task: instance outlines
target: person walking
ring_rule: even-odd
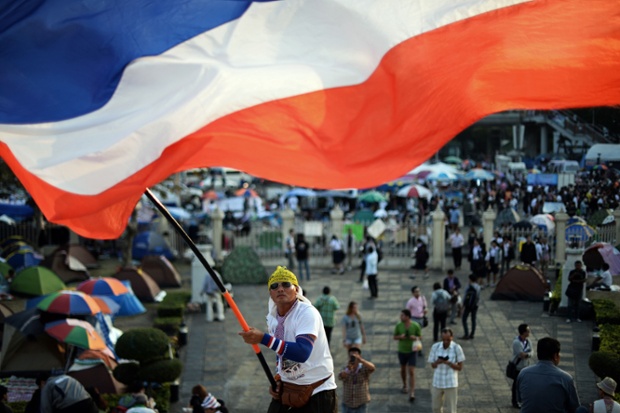
[[[568,298],[568,316],[566,320],[567,324],[573,321],[581,322],[579,315],[579,305],[583,296],[584,285],[587,279],[587,275],[583,268],[582,261],[576,261],[574,265],[574,269],[570,271],[568,278],[569,284],[565,290],[565,294]],[[571,321],[571,312],[573,317]]]
[[[339,239],[338,239],[336,235],[332,235],[329,245],[332,255],[332,262],[334,266],[332,270],[332,274],[344,274],[344,261],[345,257],[344,246],[343,242]]]
[[[452,250],[452,254],[454,266],[455,270],[460,270],[462,261],[462,248],[465,241],[463,236],[458,226],[456,226],[453,233],[449,237],[448,241],[450,244]]]
[[[443,282],[443,289],[448,292],[451,298],[450,299],[451,306],[450,311],[450,324],[457,324],[455,320],[459,313],[460,299],[459,292],[461,288],[461,284],[459,279],[454,275],[454,270],[450,269],[447,272],[447,276]]]
[[[401,378],[403,386],[401,392],[405,394],[409,393],[409,398],[410,402],[415,401],[415,367],[417,359],[418,351],[413,351],[412,347],[414,340],[422,340],[421,328],[419,324],[411,320],[411,312],[407,309],[402,309],[400,316],[400,322],[395,326],[393,339],[398,341],[398,356],[400,367]],[[409,376],[409,386],[407,386],[407,376]]]
[[[355,301],[351,301],[348,305],[346,313],[342,318],[341,323],[343,330],[343,344],[345,348],[349,349],[353,346],[360,347],[361,345],[366,343],[366,335],[361,315],[358,310],[358,305]]]
[[[377,369],[373,363],[362,358],[362,350],[357,347],[351,347],[348,351],[349,359],[347,365],[343,368],[339,374],[339,378],[343,383],[343,390],[342,413],[367,413],[367,405],[371,399],[369,388],[370,375]]]
[[[283,382],[306,387],[312,396],[301,406],[293,410],[299,413],[311,413],[316,412],[337,413],[336,384],[334,374],[333,361],[320,314],[304,295],[296,277],[289,269],[279,266],[270,277],[268,281],[269,301],[269,311],[267,317],[268,332],[265,333],[253,327],[238,333],[248,345],[262,344],[275,352],[277,357],[276,371],[279,377],[275,390],[269,387],[269,393],[273,397],[267,413],[283,413],[289,411],[292,402],[291,393],[284,390]]]
[[[299,279],[303,281],[303,273],[305,269],[306,281],[310,281],[309,258],[309,253],[310,247],[305,238],[304,234],[298,234],[297,241],[295,245],[295,254],[297,261],[298,265]]]
[[[314,304],[322,317],[324,328],[327,337],[328,345],[331,341],[331,336],[335,321],[335,312],[340,308],[340,304],[335,296],[331,295],[331,290],[329,286],[325,286],[323,289],[323,294],[318,298]]]
[[[500,277],[504,275],[511,267],[511,263],[515,258],[515,252],[513,243],[511,238],[507,237],[503,240],[502,249],[502,264],[501,268]]]
[[[461,346],[453,341],[453,331],[449,328],[444,328],[441,332],[441,342],[434,343],[429,354],[428,361],[434,370],[431,391],[433,413],[456,413],[457,409],[458,395],[458,372],[462,370],[465,357]]]
[[[361,284],[364,280],[364,277],[366,273],[366,257],[368,253],[369,247],[373,247],[377,251],[377,245],[375,241],[371,236],[367,236],[364,244],[361,251],[361,257],[362,259],[360,268],[361,268],[359,281]]]
[[[465,340],[473,339],[475,334],[476,326],[476,317],[479,304],[480,294],[480,287],[476,282],[478,278],[475,274],[470,274],[469,279],[469,284],[466,290],[463,302],[463,309],[462,322],[464,334],[460,339]],[[471,315],[471,334],[468,326],[468,319]]]
[[[368,252],[365,259],[366,267],[365,271],[368,281],[369,288],[370,292],[370,299],[374,299],[378,298],[378,286],[377,282],[378,268],[378,255],[374,246],[368,246]]]
[[[521,370],[517,378],[517,399],[521,406],[520,413],[557,412],[565,412],[574,413],[580,404],[573,377],[569,374],[557,367],[560,361],[560,354],[561,346],[559,341],[550,337],[545,337],[538,341],[536,350],[538,361],[535,365],[527,367]]]
[[[493,240],[490,247],[485,256],[486,266],[487,264],[487,270],[486,287],[495,287],[497,280],[497,276],[499,272],[500,258],[501,254],[501,250],[496,240]]]
[[[605,377],[602,381],[596,384],[598,390],[598,394],[600,398],[592,403],[589,409],[583,406],[578,407],[575,413],[620,413],[620,403],[614,401],[614,397],[617,384],[616,381],[609,377]]]
[[[422,327],[424,327],[424,318],[427,313],[427,302],[425,297],[421,293],[419,286],[415,286],[411,288],[412,296],[407,302],[405,307],[410,311],[412,321],[416,322]]]
[[[201,294],[205,296],[206,304],[206,322],[220,321],[225,321],[224,310],[224,306],[222,296],[219,287],[213,279],[210,274],[207,274],[204,280]],[[220,274],[216,270],[215,275],[222,281]],[[215,318],[214,315],[214,306],[215,308]]]
[[[511,361],[515,363],[517,372],[517,376],[522,369],[529,366],[533,353],[533,349],[529,339],[530,333],[530,327],[526,324],[522,324],[518,326],[518,334],[513,341],[512,346],[512,356]],[[517,377],[514,377],[511,389],[511,398],[512,406],[516,408],[520,408],[517,398]]]
[[[542,275],[546,280],[546,275],[550,259],[550,247],[548,243],[546,238],[541,238],[539,242],[535,244],[536,250],[537,261]]]
[[[295,269],[294,263],[295,249],[295,243],[294,230],[291,228],[288,235],[285,240],[285,256],[287,259],[287,263],[289,270],[294,271]]]
[[[433,286],[433,292],[431,298],[431,303],[433,306],[433,342],[437,342],[439,339],[439,332],[445,328],[448,312],[451,308],[451,302],[450,304],[451,297],[449,293],[444,290],[439,282],[435,282]]]
[[[478,239],[473,239],[473,245],[468,256],[468,260],[470,263],[470,268],[471,272],[475,275],[479,283],[483,281],[485,274],[485,252],[483,248]]]

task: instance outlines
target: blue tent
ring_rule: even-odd
[[[139,260],[149,255],[163,255],[169,260],[174,260],[175,256],[172,250],[163,236],[153,231],[143,231],[135,236],[134,240],[133,240],[132,255],[134,259]]]

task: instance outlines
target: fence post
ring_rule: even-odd
[[[494,226],[494,222],[497,216],[496,212],[494,210],[490,204],[488,208],[483,214],[483,241],[488,251],[490,247],[491,240],[493,239]]]
[[[555,218],[556,230],[555,235],[556,243],[555,260],[556,266],[563,264],[566,260],[566,240],[565,238],[566,224],[569,217],[565,212],[559,211],[561,212],[556,213]]]
[[[620,242],[620,207],[619,207],[614,210],[613,215],[615,219],[615,239],[612,245],[618,245]]]
[[[223,229],[223,225],[224,213],[217,206],[213,211],[211,217],[213,228],[213,247],[216,259],[222,259]]]
[[[293,210],[291,210],[289,206],[286,206],[284,210],[281,212],[282,222],[282,247],[281,251],[286,251],[286,239],[289,235],[289,231],[294,228],[294,222],[295,214]]]
[[[431,238],[432,242],[432,250],[430,267],[434,269],[439,269],[443,270],[445,259],[445,214],[438,205],[437,208],[432,213],[432,234]]]
[[[336,235],[337,239],[342,239],[343,227],[343,223],[344,213],[337,203],[334,208],[330,212],[331,223],[332,235]]]

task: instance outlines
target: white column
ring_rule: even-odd
[[[343,223],[344,213],[340,207],[337,205],[330,211],[330,215],[332,227],[332,235],[336,235],[340,239],[342,239],[343,233]]]
[[[483,214],[483,241],[488,251],[489,247],[490,249],[490,244],[493,237],[494,227],[494,222],[497,216],[494,210],[490,204],[488,208]]]
[[[192,258],[191,274],[192,286],[192,297],[191,301],[197,303],[205,301],[200,294],[204,283],[205,277],[209,276],[203,265],[194,254]],[[197,246],[199,250],[206,259],[210,266],[214,267],[214,262],[212,255],[213,245],[199,244]]]
[[[540,148],[541,153],[548,153],[548,133],[547,128],[545,124],[541,124],[540,135]]]
[[[211,215],[213,230],[213,248],[216,258],[221,259],[222,255],[223,231],[223,225],[224,213],[217,206]]]
[[[290,229],[294,229],[294,224],[295,212],[290,209],[287,205],[281,213],[282,221],[282,251],[285,251],[286,247],[286,238],[288,237]]]
[[[445,261],[445,213],[438,207],[432,213],[433,228],[432,229],[432,250],[430,260],[430,268],[443,270]]]
[[[569,217],[566,213],[562,212],[558,212],[555,216],[555,222],[556,226],[555,228],[556,244],[555,261],[556,265],[562,264],[566,261],[565,252],[567,252],[565,236],[566,224]]]

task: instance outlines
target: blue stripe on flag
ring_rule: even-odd
[[[88,113],[101,107],[111,98],[127,64],[139,57],[159,54],[197,35],[240,17],[253,1],[240,0],[87,0],[64,2],[48,0],[11,0],[0,6],[0,123],[18,124],[59,121]]]

